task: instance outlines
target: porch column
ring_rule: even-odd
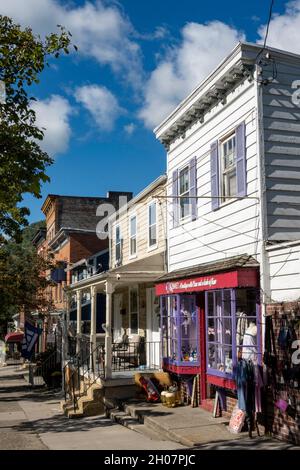
[[[77,332],[76,330],[77,336],[76,334],[77,339],[76,352],[78,355],[80,352],[80,345],[81,331],[82,311],[81,305],[82,301],[82,293],[79,289],[77,292],[76,290],[77,308]]]
[[[93,353],[93,358],[91,355],[91,362],[90,367],[92,368],[93,365],[96,366],[96,349],[95,351],[96,345],[96,319],[97,293],[96,288],[95,286],[91,286],[90,290],[91,302],[91,312],[90,341],[91,353]]]
[[[64,334],[63,336],[65,344],[65,356],[67,357],[69,353],[69,344],[68,335],[70,324],[70,298],[68,294],[64,288],[65,304],[65,313],[64,330]]]
[[[105,378],[110,379],[112,376],[112,295],[114,291],[114,287],[111,282],[107,281],[106,284],[106,314],[105,337]]]

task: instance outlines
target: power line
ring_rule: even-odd
[[[188,231],[183,225],[179,226],[182,228],[184,232],[186,232],[189,236],[200,244],[200,245],[210,249],[211,250],[217,253],[221,253],[226,256],[227,256],[228,252],[214,248],[210,245],[208,245],[204,243],[198,238],[192,235],[190,231]],[[169,215],[173,218],[173,214],[169,211],[167,207],[166,208],[166,209]]]
[[[258,58],[265,49],[266,48],[266,44],[268,36],[269,30],[272,14],[274,4],[274,0],[271,0],[269,10],[269,12],[267,24],[264,41],[263,46],[259,52],[258,53],[256,57],[255,62],[256,62]]]

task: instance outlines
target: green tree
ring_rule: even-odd
[[[69,52],[71,34],[59,25],[59,34],[51,34],[44,39],[34,34],[31,28],[23,29],[9,18],[0,14],[0,80],[5,89],[5,99],[1,99],[0,106],[0,243],[8,237],[19,238],[22,227],[28,224],[27,217],[30,212],[28,208],[21,206],[24,193],[29,193],[38,198],[41,197],[41,184],[50,180],[46,174],[46,169],[52,162],[50,156],[39,147],[44,135],[42,130],[36,126],[36,116],[31,106],[31,101],[36,98],[30,96],[30,86],[39,83],[40,74],[48,64],[51,57],[57,58],[60,54]]]
[[[52,307],[51,301],[47,295],[47,287],[53,284],[44,274],[55,266],[50,255],[43,257],[38,255],[36,250],[31,241],[37,229],[44,226],[45,222],[38,222],[22,229],[21,240],[18,244],[12,239],[0,247],[0,336],[4,336],[8,321],[11,321],[13,314],[23,311],[29,316],[34,311],[39,311],[46,315]]]

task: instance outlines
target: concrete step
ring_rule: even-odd
[[[168,440],[165,434],[161,433],[156,430],[155,431],[150,428],[146,424],[142,424],[138,423],[139,424],[132,424],[128,426],[129,428],[130,429],[143,435],[154,441],[164,441]]]
[[[84,415],[81,411],[80,413],[77,409],[76,411],[73,410],[69,412],[67,416],[70,419],[79,419],[84,417]]]
[[[128,410],[124,411],[120,411],[119,409],[114,409],[109,411],[109,416],[112,421],[124,426],[149,438],[155,441],[163,441],[167,440],[165,432],[161,432],[157,429],[151,429],[148,425],[143,423],[143,416],[138,413],[134,413],[134,409],[128,405],[126,408],[126,404],[123,404],[124,408]]]

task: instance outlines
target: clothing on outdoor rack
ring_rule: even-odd
[[[272,382],[276,383],[277,360],[276,351],[275,340],[275,336],[273,326],[273,320],[271,315],[265,317],[265,343],[264,362],[271,370]]]
[[[261,391],[265,384],[264,379],[264,374],[263,367],[255,363],[254,368],[254,372],[255,392],[255,412],[262,412],[261,393]]]
[[[281,350],[285,351],[289,351],[293,342],[293,341],[297,340],[297,336],[293,325],[292,322],[288,322],[286,318],[282,318],[278,337],[278,345]]]
[[[247,316],[246,313],[242,312],[237,312],[238,319],[237,323],[236,336],[236,345],[238,346],[242,344],[244,335],[246,330],[248,326]]]
[[[240,410],[244,410],[250,416],[254,412],[255,408],[255,393],[254,372],[253,363],[244,359],[239,359],[236,370],[236,377],[238,400],[238,405]]]
[[[257,327],[254,323],[250,323],[250,325],[249,326],[245,332],[243,340],[242,358],[246,360],[250,360],[254,362],[255,364],[257,361]]]
[[[227,411],[226,396],[226,394],[225,389],[219,388],[217,389],[219,396],[219,401],[221,410],[226,411]]]

